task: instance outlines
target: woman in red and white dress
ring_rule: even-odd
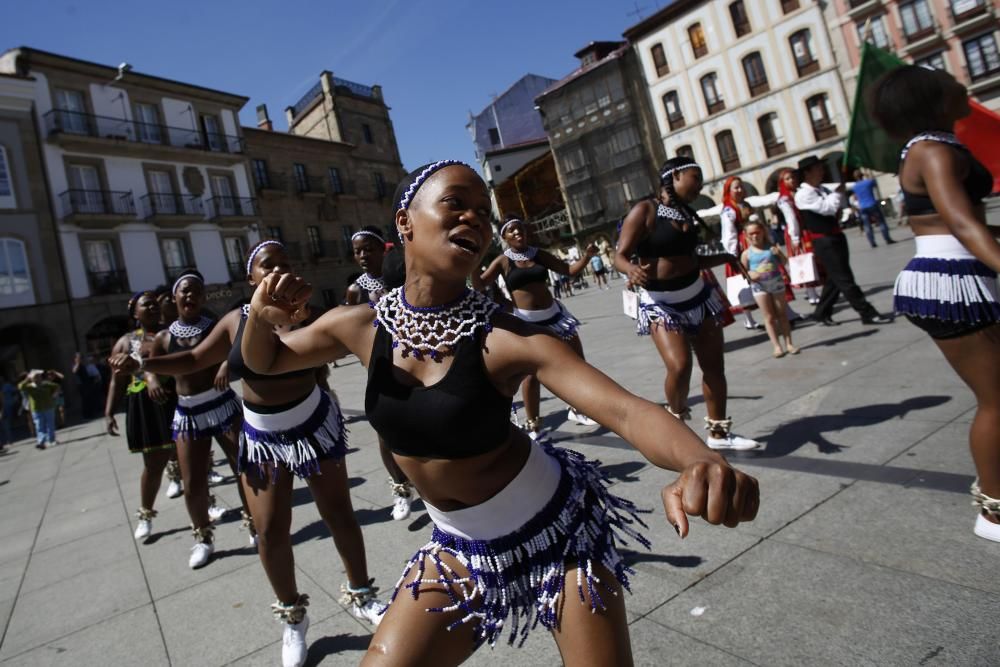
[[[788,257],[812,252],[812,240],[809,232],[802,227],[800,215],[794,201],[794,194],[801,182],[795,169],[788,168],[779,173],[778,186],[778,198],[776,205],[784,223],[785,242]],[[808,302],[813,305],[819,303],[819,296],[815,288],[823,286],[822,266],[817,262],[817,268],[818,280],[794,286],[805,288]]]

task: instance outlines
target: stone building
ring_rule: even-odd
[[[816,153],[834,163],[840,159],[849,124],[849,106],[820,3],[804,0],[677,0],[624,32],[639,58],[663,148],[667,155],[689,154],[701,164],[706,182],[704,193],[718,201],[725,177],[739,175],[755,190],[764,191],[766,182],[781,168],[794,165],[805,154]]]

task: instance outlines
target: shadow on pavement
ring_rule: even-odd
[[[143,541],[142,545],[150,545],[154,544],[163,538],[181,532],[186,532],[190,531],[190,527],[178,527],[168,530],[155,532]]]
[[[342,634],[324,637],[312,643],[309,647],[307,659],[305,663],[306,667],[320,664],[324,657],[345,651],[366,651],[371,641],[371,635],[352,635]]]
[[[705,560],[699,556],[681,556],[639,552],[628,550],[622,550],[622,555],[626,565],[632,566],[638,563],[665,563],[674,567],[685,568],[690,568],[700,566]]]
[[[806,350],[811,348],[824,347],[829,347],[852,340],[868,337],[877,334],[879,330],[876,328],[869,328],[862,331],[814,342],[801,346],[799,350]]]
[[[610,479],[623,482],[632,482],[639,481],[639,477],[632,475],[647,466],[645,461],[631,461],[611,465],[601,466],[600,470]]]

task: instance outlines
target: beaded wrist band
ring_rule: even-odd
[[[272,613],[276,620],[290,624],[296,624],[301,623],[306,614],[306,609],[309,605],[309,596],[306,594],[300,594],[295,603],[289,604],[285,604],[277,601],[271,605]]]
[[[352,589],[347,583],[341,584],[340,590],[342,594],[339,600],[341,604],[346,605],[362,606],[369,601],[375,598],[379,588],[373,585],[375,580],[373,578],[368,581],[366,586],[356,589]]]
[[[979,508],[984,513],[1000,518],[1000,499],[993,498],[983,493],[977,479],[970,487],[970,491],[973,496],[972,505]]]

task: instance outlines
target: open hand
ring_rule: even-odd
[[[117,424],[116,418],[112,415],[106,415],[106,430],[108,435],[115,436],[119,436],[119,428]]]
[[[731,528],[742,522],[751,521],[756,517],[759,507],[759,487],[756,479],[730,466],[726,462],[700,461],[688,466],[682,470],[679,478],[662,490],[661,494],[667,519],[683,539],[689,532],[688,515],[701,517],[709,523],[715,525],[724,525]]]
[[[599,250],[595,244],[591,243],[585,249],[585,253],[587,257],[592,257],[598,254]]]
[[[648,271],[651,267],[651,264],[640,265],[632,264],[628,271],[627,278],[630,285],[638,287],[644,287],[648,280]]]
[[[166,403],[169,398],[168,393],[154,376],[147,374],[145,379],[147,387],[147,391],[150,399],[157,403],[162,404]]]
[[[219,391],[223,392],[230,388],[230,384],[228,370],[228,363],[222,363],[214,379],[214,388]]]
[[[291,273],[278,274],[272,273],[265,277],[254,292],[251,302],[251,310],[265,321],[275,326],[290,326],[304,321],[309,315],[308,301],[312,293],[312,286],[302,278]]]
[[[125,353],[112,354],[108,359],[108,363],[115,374],[130,374],[136,372],[139,368],[139,362],[129,354]]]

